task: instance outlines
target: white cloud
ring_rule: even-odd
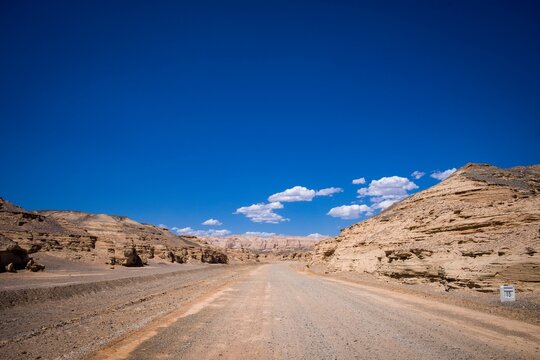
[[[400,200],[398,199],[389,199],[378,202],[372,205],[372,208],[376,209],[380,209],[383,210],[389,207],[398,201]]]
[[[318,233],[313,233],[308,235],[307,236],[307,237],[312,238],[323,238],[328,237],[327,235],[323,235]]]
[[[243,214],[252,221],[258,223],[270,223],[274,224],[289,220],[284,218],[280,215],[273,212],[274,210],[283,208],[283,205],[279,202],[272,202],[267,204],[261,203],[255,204],[245,207],[241,207],[236,210],[235,214]]]
[[[363,204],[361,205],[353,204],[355,205],[346,205],[332,208],[327,214],[333,217],[338,217],[344,219],[355,219],[360,217],[362,213],[370,214],[373,212],[369,206]]]
[[[271,202],[290,202],[311,201],[316,196],[330,196],[336,193],[343,192],[342,188],[335,187],[325,188],[317,191],[301,186],[294,186],[293,188],[287,189],[285,191],[271,195],[268,199]]]
[[[190,227],[180,228],[176,227],[172,227],[171,230],[177,234],[180,235],[187,234],[193,231],[195,231]]]
[[[425,175],[425,172],[418,171],[414,171],[411,175],[413,178],[417,180],[421,178]]]
[[[365,178],[363,177],[360,178],[352,180],[352,184],[365,184],[366,182]]]
[[[359,198],[369,196],[371,202],[375,204],[371,206],[374,209],[384,209],[390,206],[394,203],[401,200],[409,195],[409,191],[419,188],[415,183],[406,178],[397,176],[392,176],[390,177],[384,177],[378,180],[373,180],[367,188],[362,188],[357,191]]]
[[[271,237],[276,235],[276,233],[270,232],[245,232],[244,235],[248,236],[265,237]]]
[[[205,236],[225,236],[231,234],[230,230],[222,229],[199,230],[192,229],[191,227],[180,228],[175,227],[171,228],[171,230],[178,235],[182,235]]]
[[[168,226],[164,224],[159,224],[158,227],[168,229]]]
[[[222,225],[222,224],[219,220],[211,218],[203,222],[202,225],[213,226],[218,226]]]
[[[406,178],[397,176],[392,176],[390,177],[384,177],[378,180],[372,180],[368,188],[362,188],[357,191],[360,197],[370,196],[371,197],[378,197],[384,199],[389,199],[398,197],[402,198],[408,196],[408,191],[419,188],[415,183]]]
[[[338,193],[343,192],[343,188],[331,187],[329,188],[322,189],[316,192],[316,196],[331,196],[335,193]]]
[[[211,230],[206,231],[207,234],[211,236],[225,236],[231,234],[231,231],[230,231],[226,229],[214,230],[213,229]]]
[[[441,181],[444,180],[458,170],[456,168],[452,168],[441,172],[442,171],[437,171],[432,173],[430,176],[431,177]]]
[[[268,201],[273,202],[290,202],[307,201],[311,201],[316,195],[315,190],[308,189],[302,186],[294,186],[293,188],[287,189],[285,191],[271,195],[268,199]]]

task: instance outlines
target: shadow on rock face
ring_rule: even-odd
[[[206,263],[215,264],[219,263],[222,264],[226,264],[228,263],[228,259],[226,254],[219,252],[207,249],[205,249],[202,254],[201,257],[201,262]]]
[[[23,249],[15,242],[5,237],[0,235],[0,272],[4,272],[8,265],[13,269],[9,271],[24,269],[30,260],[27,250]]]
[[[130,267],[143,267],[143,262],[139,255],[138,255],[136,250],[133,246],[132,248],[128,248],[124,250],[124,255],[125,259],[122,263],[123,266]]]

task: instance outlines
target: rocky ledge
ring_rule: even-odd
[[[540,165],[503,169],[488,165],[469,164],[459,170],[450,177],[435,186],[405,199],[373,217],[344,229],[336,238],[324,240],[315,247],[312,264],[322,264],[329,271],[353,271],[394,278],[407,283],[431,282],[439,284],[449,290],[459,288],[469,288],[484,292],[496,291],[500,285],[510,283],[516,285],[520,291],[540,290],[540,169]]]
[[[176,236],[166,229],[148,224],[143,224],[126,217],[102,214],[94,214],[77,211],[27,211],[0,198],[0,235],[2,240],[0,250],[2,258],[2,269],[9,265],[6,261],[11,260],[16,268],[24,268],[30,260],[28,254],[42,252],[66,259],[126,266],[142,266],[152,259],[181,263],[201,262],[208,263],[228,263],[229,259],[225,252],[199,242],[195,238]]]

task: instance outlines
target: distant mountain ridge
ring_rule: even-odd
[[[219,248],[233,250],[246,250],[256,254],[260,257],[276,257],[296,259],[297,258],[306,258],[311,256],[311,252],[317,243],[326,237],[292,236],[280,235],[268,236],[264,237],[249,235],[236,235],[238,236],[203,237],[200,239],[213,246]]]

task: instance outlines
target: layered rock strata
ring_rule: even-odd
[[[228,257],[224,252],[198,242],[193,238],[176,236],[166,229],[147,224],[143,224],[126,217],[101,214],[94,214],[76,211],[27,211],[0,198],[0,235],[31,253],[44,252],[72,260],[95,261],[113,265],[140,266],[152,259],[161,259],[165,261],[182,263],[191,262],[228,263]]]
[[[540,170],[540,165],[503,169],[488,165],[469,164],[435,186],[405,199],[373,217],[344,229],[336,238],[324,240],[314,248],[313,264],[322,264],[330,271],[355,271],[399,279],[408,283],[430,282],[442,284],[446,289],[469,288],[484,291],[496,291],[500,285],[509,283],[517,285],[519,290],[540,290]]]

